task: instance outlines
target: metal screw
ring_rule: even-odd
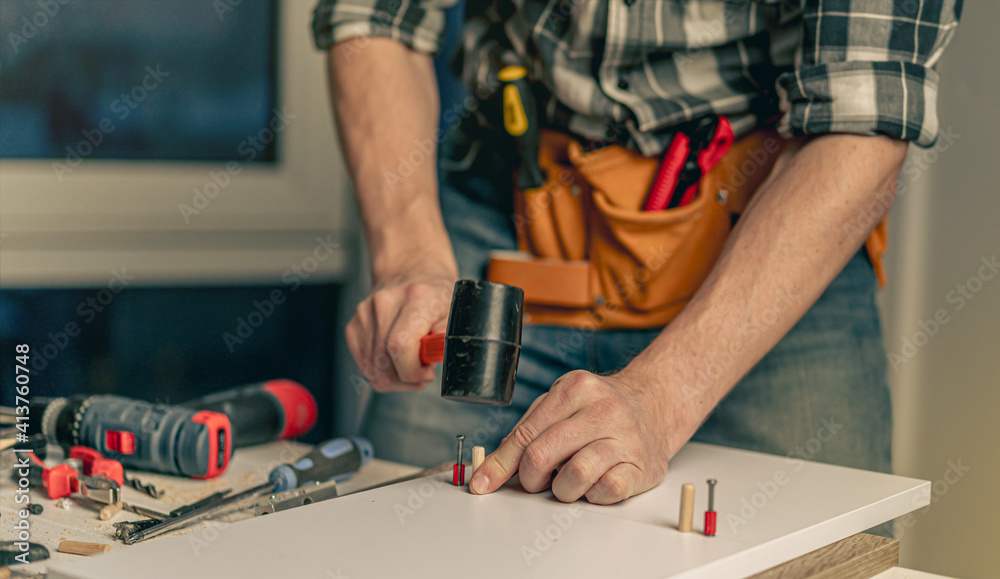
[[[729,191],[725,189],[720,189],[717,193],[716,198],[718,203],[723,204],[727,202],[729,195]]]
[[[461,466],[463,463],[463,442],[466,435],[457,435],[458,447],[457,457],[456,464]]]
[[[28,509],[32,514],[37,515],[41,514],[43,511],[43,506],[39,504],[29,504]]]
[[[708,488],[708,511],[714,511],[714,488],[717,483],[717,479],[707,479]]]

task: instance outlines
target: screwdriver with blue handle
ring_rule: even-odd
[[[220,501],[133,533],[124,538],[124,543],[133,544],[173,530],[188,524],[220,514],[229,506],[259,495],[286,491],[312,484],[330,481],[341,481],[348,478],[372,459],[374,454],[371,442],[361,437],[351,437],[333,439],[320,444],[306,455],[293,463],[280,465],[271,471],[268,481]]]

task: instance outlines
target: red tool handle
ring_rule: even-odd
[[[32,486],[43,488],[50,499],[56,499],[68,496],[74,492],[79,473],[69,465],[65,463],[49,468],[32,452],[28,454],[32,464],[29,468],[28,480]]]
[[[444,359],[445,339],[445,333],[429,334],[421,338],[419,355],[422,365],[427,366],[437,363],[441,363]]]
[[[664,154],[656,173],[650,191],[642,208],[643,211],[660,211],[667,208],[671,196],[677,184],[679,174],[690,151],[690,138],[682,133],[677,133]]]
[[[699,153],[697,160],[702,176],[707,175],[722,159],[731,147],[734,141],[734,134],[728,119],[724,117],[719,117],[718,127],[712,141],[708,146]],[[683,195],[678,205],[683,206],[691,202],[697,194],[700,187],[700,180],[689,186]]]
[[[684,206],[692,202],[699,191],[701,178],[708,174],[721,160],[730,149],[734,141],[734,134],[727,118],[718,117],[711,139],[702,148],[692,151],[691,137],[683,132],[677,132],[663,156],[642,209],[644,211],[657,211]],[[701,173],[692,183],[681,183],[681,175],[692,153],[696,154],[695,160]],[[683,187],[683,191],[677,189]]]

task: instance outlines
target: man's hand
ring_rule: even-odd
[[[345,331],[348,348],[361,370],[376,391],[382,392],[420,389],[434,378],[434,368],[422,365],[419,359],[419,339],[428,333],[444,331],[449,313],[453,287],[456,280],[454,275],[439,274],[435,276],[398,278],[378,285],[372,293],[359,304]]]
[[[661,482],[667,472],[668,460],[676,450],[670,447],[676,424],[683,419],[680,404],[668,402],[665,388],[624,372],[610,376],[599,376],[583,371],[574,371],[563,376],[554,383],[548,393],[540,395],[495,452],[488,457],[472,478],[470,488],[475,495],[493,492],[519,470],[521,484],[528,492],[539,492],[551,487],[556,499],[571,503],[584,495],[592,504],[611,504],[648,490]],[[560,467],[558,474],[552,479],[553,470]]]

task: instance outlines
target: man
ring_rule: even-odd
[[[880,471],[890,470],[891,414],[881,333],[875,301],[877,253],[862,247],[889,207],[909,140],[928,147],[937,136],[935,65],[954,32],[962,0],[744,0],[496,1],[469,6],[461,65],[477,106],[487,107],[501,65],[522,64],[539,90],[544,123],[590,150],[612,144],[636,162],[661,155],[682,128],[710,115],[725,115],[739,139],[776,117],[779,131],[790,138],[744,209],[700,287],[666,326],[526,324],[514,406],[505,412],[446,402],[425,388],[435,373],[418,362],[418,337],[445,328],[449,291],[456,278],[486,276],[490,250],[525,249],[516,225],[511,176],[517,170],[497,129],[467,130],[448,142],[440,183],[430,150],[437,139],[438,97],[430,55],[440,47],[448,1],[321,0],[313,21],[316,44],[329,51],[329,73],[343,149],[353,176],[371,255],[374,288],[347,327],[347,343],[360,369],[380,394],[374,400],[368,430],[383,457],[441,463],[454,433],[472,430],[493,452],[471,481],[472,493],[491,493],[516,472],[529,493],[551,488],[558,500],[611,504],[646,490],[662,481],[670,458],[690,439]]]

